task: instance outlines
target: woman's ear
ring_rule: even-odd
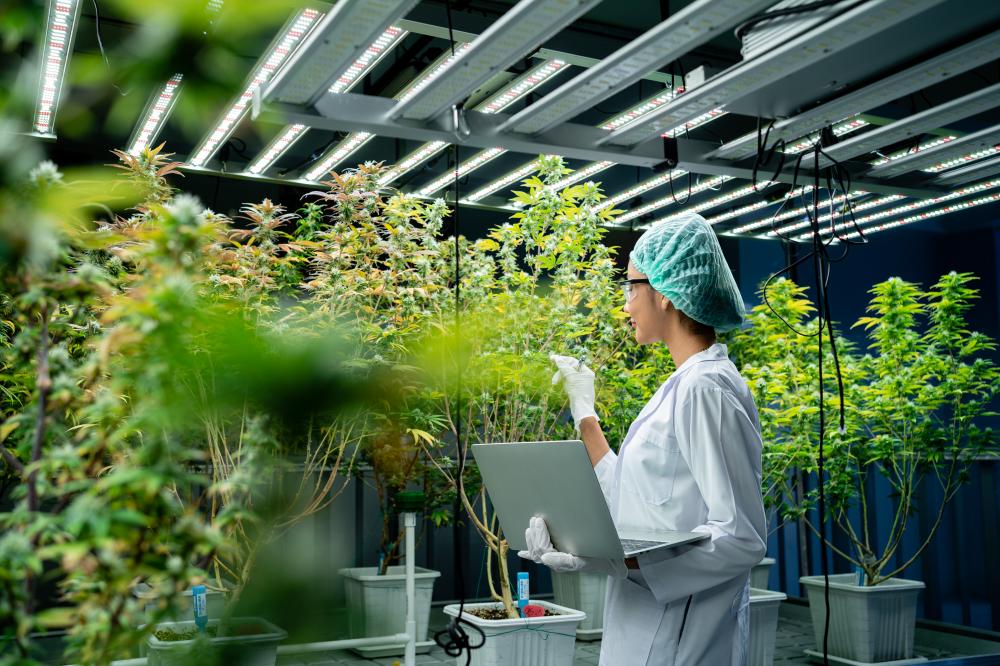
[[[659,306],[665,312],[669,312],[674,307],[672,303],[665,295],[659,294],[660,299]]]

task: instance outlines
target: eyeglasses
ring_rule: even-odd
[[[626,303],[630,302],[633,298],[635,293],[633,287],[636,284],[650,284],[649,279],[625,279],[620,282],[620,284]]]

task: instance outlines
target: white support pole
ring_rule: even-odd
[[[403,516],[405,528],[405,566],[407,606],[405,631],[408,636],[404,656],[404,666],[415,666],[416,645],[415,588],[415,536],[416,514],[412,512],[405,512]]]

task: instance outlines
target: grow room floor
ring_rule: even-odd
[[[1000,634],[977,631],[963,631],[962,635],[923,626],[916,629],[915,653],[926,658],[932,663],[939,659],[958,666],[962,660],[951,661],[956,657],[986,655],[1000,655]],[[811,664],[803,650],[813,647],[813,632],[807,606],[788,602],[781,605],[775,648],[774,665]],[[300,657],[290,656],[279,659],[278,666],[360,666],[364,664],[392,665],[400,662],[400,658],[363,659],[347,651],[335,651],[324,654],[314,654]],[[585,642],[577,641],[575,666],[597,665],[601,642]],[[448,657],[440,648],[434,647],[429,654],[416,656],[419,665],[455,664],[455,659]],[[446,626],[448,618],[437,607],[433,607],[431,621],[431,632]]]

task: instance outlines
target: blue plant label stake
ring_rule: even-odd
[[[518,607],[520,615],[524,618],[524,607],[528,605],[529,601],[529,572],[518,572],[517,579]]]
[[[204,585],[197,585],[192,587],[192,604],[195,624],[200,632],[204,633],[208,623],[206,589]]]

